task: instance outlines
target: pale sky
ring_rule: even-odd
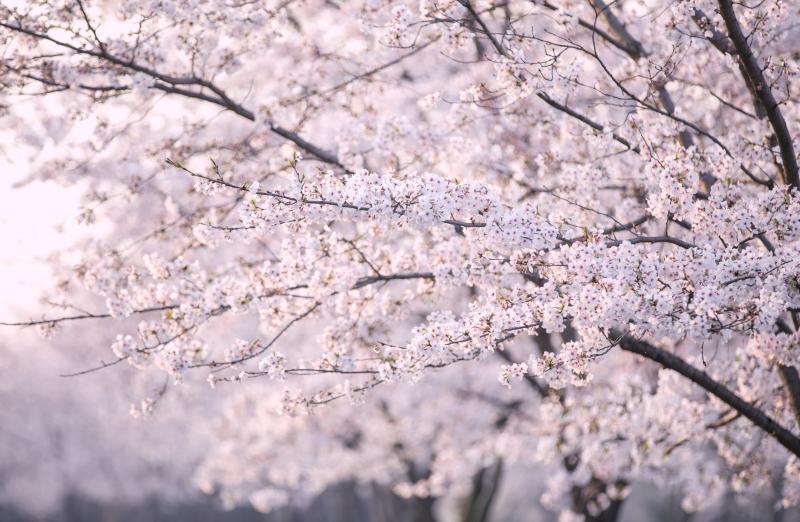
[[[18,315],[25,312],[31,313],[43,291],[53,283],[50,269],[47,260],[47,256],[64,249],[78,237],[90,232],[77,223],[79,187],[61,187],[54,183],[36,182],[19,187],[13,186],[27,176],[27,168],[23,165],[13,163],[7,158],[0,157],[0,236],[3,245],[0,249],[0,319],[17,320],[26,318]]]

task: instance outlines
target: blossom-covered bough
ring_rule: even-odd
[[[38,325],[45,334],[76,320],[103,319],[120,325],[113,358],[79,374],[124,362],[165,372],[176,382],[198,374],[211,383],[243,382],[221,429],[225,441],[200,475],[236,500],[247,497],[265,509],[349,477],[394,484],[398,492],[425,497],[468,486],[473,474],[502,460],[551,463],[557,471],[541,501],[565,517],[613,512],[633,479],[664,481],[684,489],[686,510],[702,509],[728,488],[744,495],[771,495],[785,508],[800,502],[799,254],[798,89],[799,4],[777,0],[744,6],[727,0],[583,2],[464,0],[318,2],[126,1],[2,1],[4,129],[22,143],[32,144],[36,177],[88,185],[81,220],[114,223],[114,234],[93,245],[62,287],[76,299],[75,280],[105,301],[105,311],[48,315],[19,325]]]

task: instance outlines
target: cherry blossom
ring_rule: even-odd
[[[777,0],[748,7],[725,0],[617,2],[482,1],[224,2],[213,0],[142,2],[0,1],[0,35],[5,47],[0,103],[5,116],[2,131],[29,161],[35,179],[85,186],[79,217],[86,228],[110,223],[114,233],[73,247],[83,258],[76,266],[58,266],[65,283],[49,299],[62,306],[39,319],[11,318],[5,323],[54,331],[101,320],[118,334],[109,349],[114,358],[82,373],[124,364],[165,375],[171,388],[199,385],[230,396],[217,430],[219,442],[195,478],[207,491],[221,491],[230,505],[248,501],[263,511],[308,499],[331,484],[347,479],[385,484],[402,496],[429,498],[469,491],[471,477],[506,462],[551,470],[541,502],[564,520],[590,519],[617,510],[634,481],[651,481],[680,489],[686,511],[701,511],[730,490],[744,500],[774,492],[783,508],[798,505],[800,378],[797,371],[800,252],[798,57],[797,4]],[[157,415],[160,394],[151,394],[132,408],[138,416]],[[97,312],[74,312],[75,302]]]

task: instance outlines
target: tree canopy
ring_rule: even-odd
[[[214,0],[0,0],[0,104],[4,153],[27,162],[29,179],[81,188],[80,222],[109,231],[73,243],[81,262],[59,264],[47,307],[36,317],[3,318],[6,336],[16,327],[35,326],[47,337],[102,327],[117,336],[96,365],[76,367],[75,376],[132,365],[158,382],[133,410],[146,417],[178,386],[232,394],[217,427],[218,440],[194,478],[206,489],[268,511],[348,479],[386,484],[403,496],[429,498],[473,487],[476,474],[498,472],[502,462],[520,462],[553,470],[541,502],[567,521],[614,511],[637,479],[679,487],[686,511],[701,510],[730,489],[743,498],[774,494],[776,510],[800,503],[800,207],[796,136],[800,133],[800,3],[778,0],[748,4],[722,0],[594,0],[250,1]]]

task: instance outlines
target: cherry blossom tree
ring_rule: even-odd
[[[552,470],[542,502],[567,520],[612,515],[633,480],[650,480],[682,488],[686,511],[702,509],[729,488],[744,498],[774,494],[776,510],[800,503],[800,381],[797,357],[800,301],[797,137],[800,4],[778,0],[743,5],[729,0],[578,2],[471,0],[380,1],[176,1],[2,0],[1,7],[3,126],[15,154],[28,158],[35,179],[86,186],[80,221],[114,226],[112,236],[81,246],[83,261],[65,268],[50,299],[60,310],[6,324],[38,327],[46,336],[77,322],[104,321],[120,332],[103,362],[78,374],[122,364],[164,372],[174,384],[206,379],[211,387],[240,387],[222,421],[220,445],[199,474],[202,482],[267,509],[346,477],[388,483],[402,494],[429,497],[468,487],[470,479],[510,461],[550,464]],[[75,302],[93,297],[103,308],[75,309]],[[147,415],[159,400],[145,397],[137,413]]]

